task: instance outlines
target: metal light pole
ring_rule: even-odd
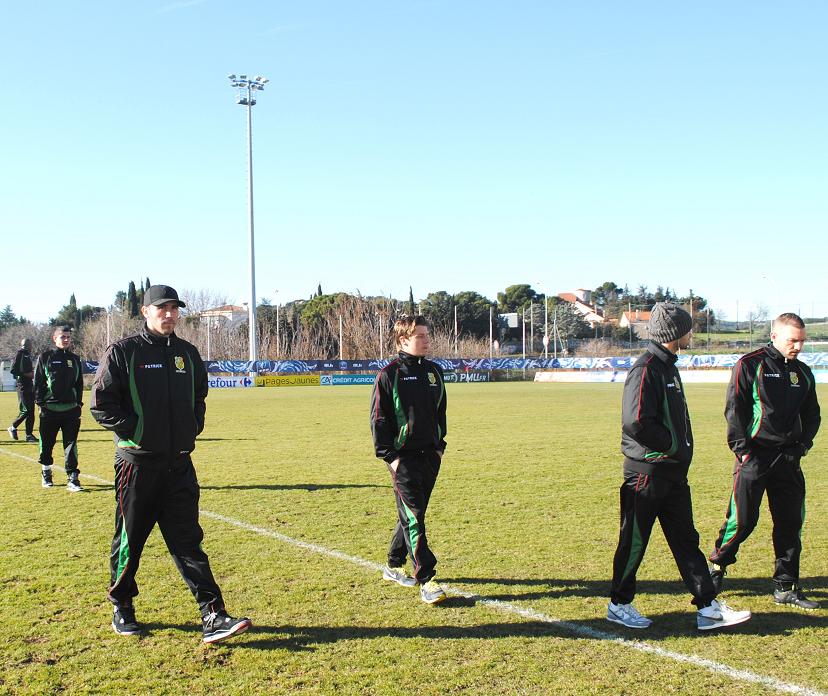
[[[249,249],[250,280],[248,313],[249,333],[249,360],[255,363],[258,357],[256,313],[254,229],[253,190],[252,141],[252,108],[256,103],[253,92],[262,90],[269,80],[261,76],[249,78],[245,75],[230,74],[229,78],[232,86],[238,90],[237,104],[247,107],[248,180]],[[254,364],[253,372],[257,371]]]

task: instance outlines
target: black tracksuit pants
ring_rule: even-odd
[[[437,560],[430,548],[427,540],[425,519],[426,511],[440,468],[440,455],[434,451],[423,451],[401,452],[400,460],[396,472],[391,472],[398,516],[388,551],[388,564],[393,567],[403,566],[409,553],[412,559],[414,567],[414,577],[422,584],[434,577]]]
[[[734,469],[733,488],[724,521],[709,560],[721,566],[728,566],[736,562],[736,555],[740,546],[754,530],[759,518],[761,502],[766,490],[773,524],[772,539],[776,558],[773,579],[779,589],[790,589],[792,585],[798,584],[801,549],[801,532],[805,517],[805,482],[799,460],[787,461],[780,451],[754,448],[747,462],[737,462]]]
[[[108,597],[115,605],[128,604],[139,593],[135,579],[144,545],[151,531],[157,523],[177,567],[204,615],[224,608],[222,596],[212,574],[207,556],[201,548],[203,533],[198,521],[198,506],[200,490],[190,456],[179,458],[172,466],[167,462],[154,461],[138,464],[127,461],[115,455],[115,487],[116,495],[115,532],[112,543],[110,560],[111,580]]]
[[[654,523],[658,519],[684,582],[693,597],[693,603],[699,608],[709,606],[716,595],[711,579],[706,558],[699,548],[699,536],[694,526],[690,487],[686,480],[679,482],[643,474],[631,474],[626,476],[620,490],[621,525],[618,546],[614,557],[611,602],[618,604],[632,603],[636,590],[636,574],[644,556]]]
[[[64,466],[66,474],[70,476],[79,472],[78,465],[77,442],[80,426],[81,411],[78,407],[65,412],[50,411],[42,408],[39,423],[40,447],[39,462],[43,467],[52,466],[53,462],[53,450],[56,443],[58,433],[62,433],[62,440],[64,455]]]
[[[31,382],[27,384],[18,381],[16,385],[16,390],[19,403],[19,417],[12,422],[12,428],[18,428],[25,420],[25,434],[31,436],[33,432],[35,417],[35,408],[33,386]]]

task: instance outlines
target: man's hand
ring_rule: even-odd
[[[791,463],[796,463],[807,453],[807,449],[800,443],[793,443],[795,444],[788,445],[782,448],[782,453],[786,462]]]

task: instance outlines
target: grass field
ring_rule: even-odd
[[[208,398],[207,427],[194,456],[201,483],[205,544],[231,613],[250,615],[256,628],[232,642],[210,648],[201,644],[197,608],[155,530],[144,554],[139,575],[138,617],[150,630],[143,639],[119,637],[110,628],[107,558],[113,523],[112,441],[85,413],[79,446],[85,493],[67,494],[61,469],[55,468],[55,489],[40,488],[36,446],[6,439],[0,445],[2,524],[0,618],[4,634],[0,654],[0,694],[264,694],[292,692],[362,694],[483,694],[828,693],[828,609],[809,614],[777,608],[769,597],[772,556],[767,508],[727,579],[725,596],[733,606],[754,611],[750,623],[709,634],[697,633],[693,609],[660,531],[656,530],[639,576],[638,608],[655,621],[650,630],[634,632],[604,621],[612,559],[618,528],[620,385],[496,384],[449,385],[449,445],[429,511],[429,538],[439,558],[438,578],[454,592],[442,606],[425,606],[414,591],[381,581],[377,572],[395,519],[387,469],[373,457],[368,426],[368,387],[214,390]],[[691,474],[696,522],[707,552],[722,520],[731,477],[722,416],[724,385],[688,385],[687,390],[698,448]],[[803,581],[811,597],[828,604],[828,450],[824,435],[804,462],[808,487],[808,521],[804,534]],[[0,421],[5,426],[17,411],[14,394],[1,393]]]

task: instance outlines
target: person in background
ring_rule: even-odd
[[[70,326],[57,326],[51,337],[55,347],[42,353],[37,360],[34,377],[34,401],[40,409],[39,429],[40,445],[41,483],[44,488],[51,488],[53,484],[52,474],[53,452],[58,433],[62,434],[65,472],[67,476],[67,491],[78,492],[83,490],[79,480],[77,441],[80,428],[83,387],[81,358],[71,351],[72,335]]]
[[[17,429],[25,421],[25,441],[32,443],[39,442],[33,433],[35,414],[35,409],[33,385],[34,371],[31,354],[33,344],[31,339],[25,337],[21,342],[21,347],[17,352],[11,368],[11,374],[15,379],[19,405],[19,414],[7,430],[14,441],[19,439]]]

